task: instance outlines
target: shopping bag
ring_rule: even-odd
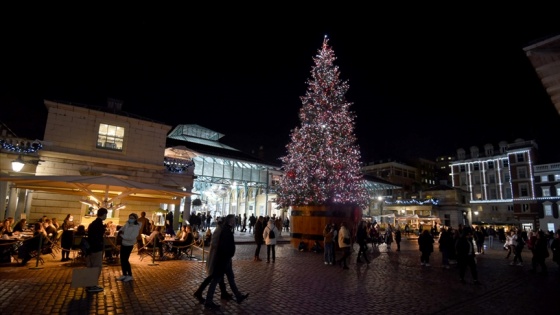
[[[72,279],[71,288],[89,287],[98,285],[98,280],[100,273],[100,267],[92,267],[90,268],[77,268],[73,269],[72,274]]]

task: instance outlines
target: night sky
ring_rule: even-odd
[[[46,117],[43,99],[98,106],[105,106],[108,97],[122,100],[124,111],[171,125],[196,124],[226,134],[220,141],[249,153],[263,145],[268,160],[278,162],[277,158],[284,155],[291,130],[299,124],[300,96],[305,94],[313,60],[326,34],[334,50],[343,80],[348,80],[350,87],[347,98],[357,116],[355,128],[364,163],[389,159],[400,161],[417,157],[432,159],[440,155],[454,155],[457,149],[505,141],[512,142],[518,138],[537,141],[542,155],[541,163],[560,162],[557,138],[560,117],[522,49],[539,40],[560,34],[560,25],[552,17],[530,22],[517,16],[497,19],[489,13],[485,16],[424,14],[419,15],[378,12],[362,17],[347,14],[353,10],[359,15],[360,8],[315,13],[270,12],[266,14],[212,14],[171,10],[155,13],[146,8],[142,13],[130,14],[126,11],[74,14],[53,13],[2,23],[3,60],[0,72],[0,119],[20,137],[42,139]],[[540,16],[555,12],[541,7]]]

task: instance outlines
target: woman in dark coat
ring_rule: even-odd
[[[540,230],[537,234],[537,238],[535,243],[533,246],[532,251],[533,255],[532,260],[532,268],[529,272],[535,273],[538,266],[541,266],[541,270],[542,274],[547,274],[547,267],[545,261],[546,258],[549,257],[547,238],[544,231]]]
[[[69,213],[64,220],[62,224],[62,228],[63,232],[61,236],[62,258],[61,260],[62,262],[70,260],[69,255],[70,257],[70,251],[72,246],[74,233],[75,225],[73,221],[73,216]]]
[[[433,251],[433,246],[434,240],[429,230],[424,230],[418,239],[419,247],[420,250],[422,254],[421,255],[421,265],[424,266],[430,266],[429,261],[430,256]]]

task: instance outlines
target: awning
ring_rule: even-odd
[[[107,175],[101,176],[0,176],[0,181],[12,182],[16,188],[28,189],[38,191],[82,196],[90,198],[96,201],[99,205],[104,206],[110,203],[125,200],[141,201],[153,203],[158,203],[179,204],[182,197],[187,197],[194,194],[182,190],[123,179]]]

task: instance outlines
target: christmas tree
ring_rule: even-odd
[[[287,146],[287,155],[280,158],[284,171],[284,176],[281,180],[277,192],[277,203],[282,209],[291,206],[348,204],[366,208],[368,199],[360,167],[361,154],[354,132],[354,124],[355,114],[348,108],[353,104],[345,100],[345,95],[349,88],[347,81],[341,81],[338,67],[334,65],[335,55],[325,35],[322,47],[318,51],[318,55],[313,59],[315,64],[311,71],[311,78],[307,80],[308,87],[305,96],[301,97],[302,105],[299,114],[301,125],[291,131],[291,141]]]

